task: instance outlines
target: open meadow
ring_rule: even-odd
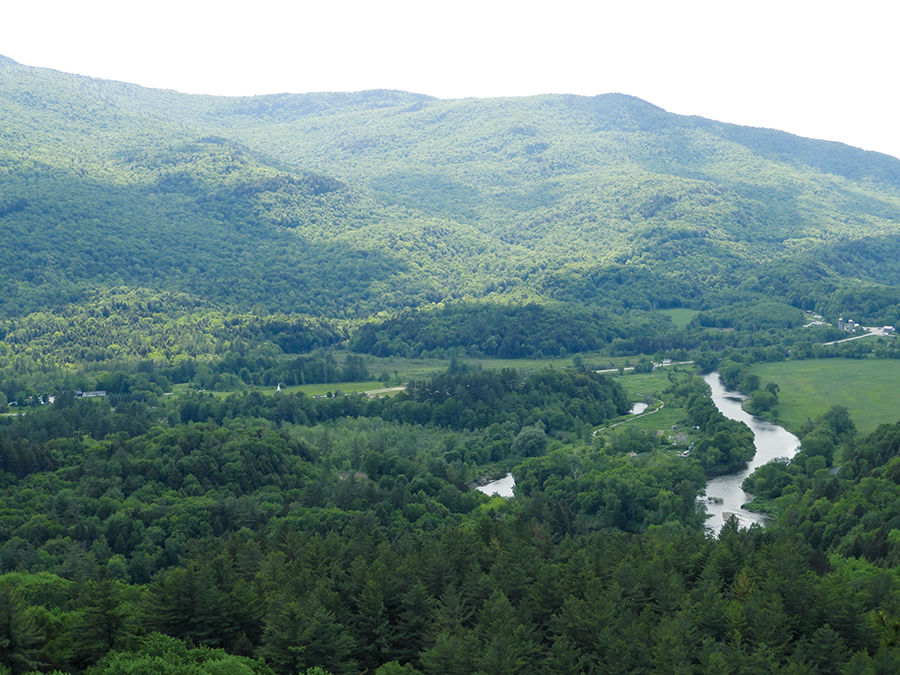
[[[812,359],[806,360],[759,364],[753,367],[752,372],[759,376],[761,383],[775,382],[779,387],[778,419],[788,428],[795,431],[808,420],[822,414],[833,405],[846,406],[860,434],[868,434],[880,424],[897,422],[900,417],[900,361],[888,359]]]
[[[602,433],[613,433],[624,425],[629,428],[652,433],[670,431],[673,425],[681,424],[685,415],[684,409],[666,403],[661,392],[671,385],[668,378],[669,368],[656,370],[650,373],[625,374],[616,378],[626,391],[631,403],[643,401],[651,403],[651,409],[658,408],[655,412],[647,413],[633,417],[627,416],[613,420]],[[661,408],[657,407],[657,402],[662,400],[664,404]],[[676,368],[676,370],[689,370],[689,368]]]
[[[684,329],[695,316],[700,313],[699,310],[683,308],[661,309],[660,313],[667,315],[679,329]]]

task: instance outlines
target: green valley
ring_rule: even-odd
[[[900,673],[900,338],[888,335],[844,342],[839,316],[873,326],[900,325],[900,159],[832,143],[672,113],[622,94],[450,100],[392,90],[246,97],[193,96],[30,67],[0,56],[0,504],[0,673],[305,673],[309,675],[491,673]],[[781,421],[801,438],[797,454],[759,467],[743,484],[772,520],[744,529],[733,516],[715,533],[707,531],[707,481],[749,468],[755,432],[721,412],[701,376],[712,372],[747,397],[746,410]],[[514,497],[488,497],[475,488],[509,473]]]
[[[761,364],[752,369],[763,382],[774,381],[779,387],[778,418],[792,429],[798,429],[809,420],[821,415],[834,405],[845,406],[861,433],[871,433],[878,425],[892,421],[900,409],[900,389],[896,386],[900,379],[900,361],[889,359],[847,359],[833,358]]]

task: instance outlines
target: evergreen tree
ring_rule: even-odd
[[[0,586],[0,665],[6,668],[14,675],[40,668],[40,648],[47,637],[39,628],[33,615],[19,593],[9,581],[1,581]]]

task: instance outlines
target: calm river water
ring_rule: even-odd
[[[781,427],[750,415],[741,408],[741,403],[744,398],[740,393],[726,390],[720,382],[717,371],[703,377],[712,389],[712,398],[716,406],[726,417],[746,423],[753,432],[756,453],[745,469],[736,473],[720,476],[708,481],[706,488],[707,498],[720,499],[721,503],[711,502],[706,499],[701,500],[710,516],[707,521],[707,529],[716,534],[720,530],[728,514],[734,514],[742,526],[746,527],[754,523],[765,522],[766,516],[740,508],[752,498],[741,489],[741,482],[758,467],[778,457],[792,458],[800,446],[799,439]],[[513,497],[514,477],[509,473],[502,478],[475,488],[488,495],[496,494],[508,498]]]
[[[740,393],[727,390],[721,383],[717,371],[703,377],[712,390],[712,398],[716,406],[726,417],[746,423],[754,433],[755,455],[744,470],[710,479],[705,490],[708,498],[721,498],[721,503],[704,501],[709,517],[706,524],[708,530],[718,534],[728,514],[734,514],[742,526],[746,527],[754,523],[763,523],[767,516],[747,511],[740,507],[752,498],[741,489],[741,482],[759,466],[779,457],[792,458],[801,444],[797,437],[781,427],[750,415],[741,408],[741,403],[744,398]]]
[[[512,473],[507,473],[504,477],[481,486],[477,486],[476,489],[481,492],[488,495],[498,495],[502,497],[509,498],[514,497],[514,489],[515,481]]]

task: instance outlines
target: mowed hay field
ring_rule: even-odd
[[[763,386],[768,382],[775,382],[779,387],[778,419],[795,432],[808,419],[821,415],[833,405],[841,405],[847,408],[859,432],[867,435],[880,424],[900,421],[900,360],[886,359],[812,359],[807,360],[757,364],[751,371],[758,375]]]

